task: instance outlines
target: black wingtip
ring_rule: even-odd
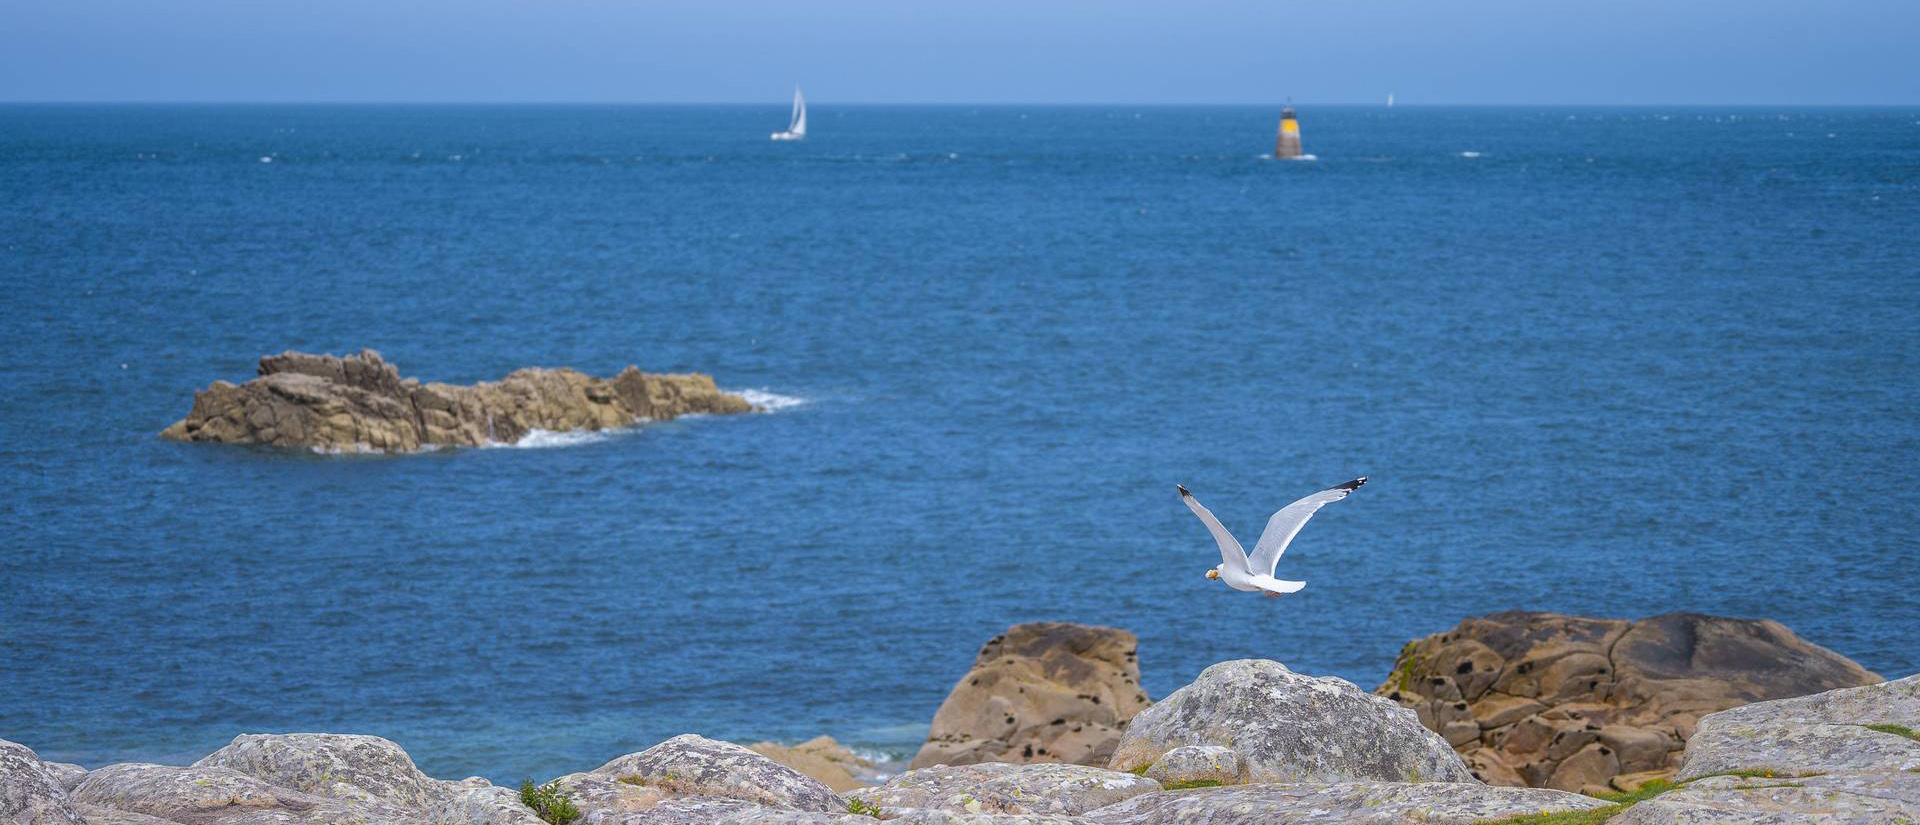
[[[1183,498],[1191,498],[1192,494],[1182,485],[1175,485]]]
[[[1367,483],[1368,477],[1362,476],[1332,488],[1351,491],[1357,489]]]

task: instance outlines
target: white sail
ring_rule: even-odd
[[[780,141],[803,140],[806,135],[806,108],[805,101],[800,88],[796,86],[790,123],[789,127],[786,131],[774,133],[770,136],[772,140]]]

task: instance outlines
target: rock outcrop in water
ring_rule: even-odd
[[[162,436],[171,440],[266,445],[346,452],[411,452],[434,447],[511,443],[535,430],[556,431],[605,430],[695,413],[724,414],[751,412],[752,406],[742,397],[719,390],[710,376],[699,374],[646,374],[631,365],[611,379],[594,378],[570,369],[521,369],[499,381],[463,386],[403,379],[396,368],[371,349],[343,357],[292,352],[260,358],[257,377],[238,386],[221,380],[197,393],[189,416],[163,430]]]
[[[1015,626],[985,643],[973,665],[937,710],[926,742],[910,763],[913,768],[986,762],[1060,762],[1105,766],[1126,723],[1150,703],[1140,683],[1136,636],[1124,630],[1066,623],[1029,623]]]
[[[860,779],[872,771],[875,763],[856,754],[829,736],[820,736],[792,746],[787,746],[772,742],[758,742],[747,747],[751,750],[818,780],[837,792],[842,792],[866,785]]]
[[[1451,630],[1406,645],[1389,679],[1375,691],[1415,710],[1422,722],[1460,750],[1477,777],[1490,783],[1600,792],[1671,774],[1682,748],[1702,715],[1749,703],[1875,683],[1880,679],[1844,657],[1804,641],[1779,623],[1675,613],[1634,621],[1581,618],[1548,613],[1510,612],[1467,620]]]

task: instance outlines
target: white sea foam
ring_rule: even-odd
[[[1463,151],[1458,153],[1460,157],[1469,159],[1482,157],[1482,153],[1477,151]]]
[[[596,430],[554,431],[536,428],[530,430],[519,439],[511,443],[492,442],[485,446],[492,447],[502,447],[524,449],[538,449],[574,446],[602,441],[611,437],[611,431]]]
[[[807,399],[775,393],[763,388],[747,389],[735,391],[757,410],[764,412],[776,412],[807,404]]]

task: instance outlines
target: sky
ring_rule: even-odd
[[[484,102],[765,102],[783,100],[799,82],[811,100],[850,103],[1266,103],[1289,98],[1305,103],[1380,103],[1392,91],[1401,104],[1920,104],[1920,3],[1915,0],[1611,0],[1577,3],[1548,0],[1320,0],[1192,0],[1185,2],[1061,0],[787,0],[0,0],[0,101]]]

